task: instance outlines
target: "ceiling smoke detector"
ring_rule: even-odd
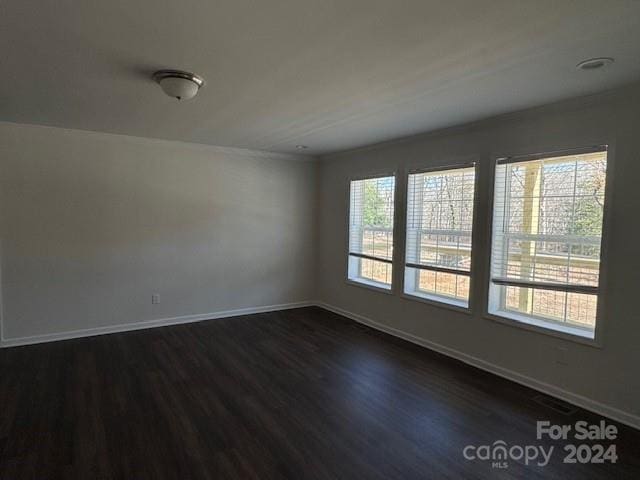
[[[598,58],[593,58],[585,60],[577,64],[576,67],[578,69],[587,71],[601,69],[613,63],[614,59],[610,57],[596,57]]]
[[[195,97],[199,90],[205,83],[203,78],[193,73],[179,70],[161,70],[153,73],[153,79],[159,84],[162,89],[168,96],[181,100],[187,100]]]

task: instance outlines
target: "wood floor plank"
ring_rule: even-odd
[[[619,462],[601,465],[563,464],[558,451],[549,465],[542,467],[511,461],[506,469],[492,468],[490,462],[464,460],[462,452],[466,444],[481,445],[503,440],[510,445],[540,444],[562,448],[561,443],[535,441],[536,420],[546,419],[559,424],[572,424],[582,419],[596,424],[601,418],[582,409],[567,417],[534,401],[537,392],[314,307],[0,350],[0,479],[303,479],[580,478],[640,478],[640,432],[617,423]]]

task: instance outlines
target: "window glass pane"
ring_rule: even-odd
[[[348,275],[349,279],[387,288],[391,286],[391,261],[393,257],[393,233],[394,211],[395,177],[390,176],[351,181],[350,188],[349,239],[349,254]]]
[[[574,293],[568,293],[567,304],[567,321],[573,323],[591,328],[591,329],[595,328],[597,297],[596,295],[589,295]]]
[[[492,282],[490,290],[490,311],[524,321],[531,319],[546,322],[550,328],[562,329],[558,325],[584,329],[577,334],[593,338],[595,324],[600,265],[600,253],[607,159],[606,151],[574,155],[557,156],[513,163],[498,164],[496,168],[491,273],[491,277],[503,283]]]
[[[469,277],[471,266],[471,241],[473,218],[475,178],[475,167],[465,167],[412,174],[408,175],[407,210],[407,232],[405,282],[405,293],[463,306],[467,306],[469,297]]]
[[[388,263],[378,261],[369,259],[359,259],[360,264],[359,267],[359,273],[358,278],[389,285],[391,284],[392,276],[392,265]]]
[[[419,273],[419,289],[426,293],[433,293],[454,298],[458,298],[462,300],[467,300],[469,292],[469,276],[426,270],[417,270]]]

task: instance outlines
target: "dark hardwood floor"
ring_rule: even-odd
[[[534,401],[536,392],[419,347],[375,331],[316,307],[0,350],[0,479],[126,479],[291,478],[389,479],[496,478],[640,478],[640,432],[620,425],[616,442],[619,458],[616,464],[562,464],[562,443],[535,440],[536,419],[571,425],[581,419],[596,423],[601,418],[581,410],[567,417]],[[557,445],[551,461],[545,468],[510,460],[506,469],[492,468],[490,461],[464,460],[464,446],[491,444],[499,439],[511,445]]]

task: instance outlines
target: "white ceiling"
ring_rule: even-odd
[[[218,145],[293,152],[296,144],[307,144],[311,155],[347,149],[614,87],[640,78],[640,0],[240,0],[3,0],[0,9],[0,120],[41,124]],[[188,69],[205,77],[207,85],[194,100],[180,103],[164,95],[150,78],[153,71],[162,68]],[[579,61],[593,56],[614,56],[617,62],[605,71],[581,72],[574,68]]]

